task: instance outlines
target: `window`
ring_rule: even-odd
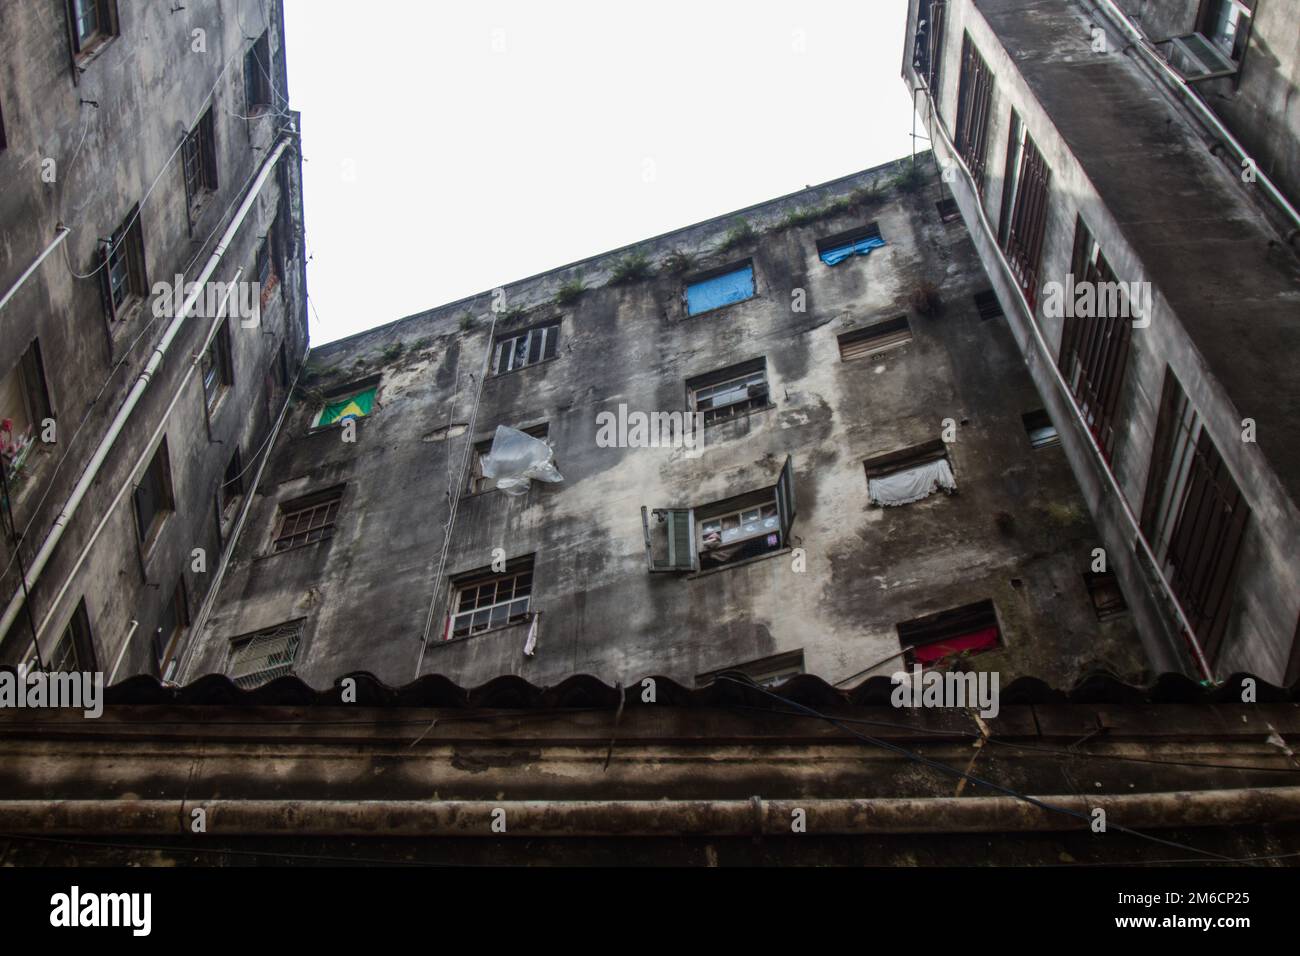
[[[1200,32],[1172,38],[1157,45],[1175,69],[1189,82],[1230,76],[1238,72],[1249,42],[1252,13],[1249,5],[1241,0],[1205,0],[1198,20]]]
[[[936,207],[940,217],[941,222],[948,223],[956,221],[960,218],[960,211],[956,201],[953,197],[949,196],[937,202]]]
[[[219,503],[221,514],[226,515],[232,510],[244,493],[244,484],[241,452],[236,448],[229,461],[223,476],[219,494]]]
[[[211,192],[217,189],[218,184],[213,110],[210,106],[186,138],[182,148],[182,163],[187,199],[192,217],[196,215]]]
[[[493,362],[493,373],[497,375],[536,364],[554,358],[557,353],[560,323],[555,322],[497,338]]]
[[[326,401],[314,415],[312,429],[321,429],[364,418],[372,414],[375,406],[378,388],[378,379],[374,378],[371,382],[355,384],[326,396]]]
[[[857,255],[869,255],[872,250],[886,245],[876,222],[869,225],[830,236],[818,241],[817,246],[820,260],[831,267]]]
[[[1084,580],[1093,608],[1098,620],[1107,620],[1123,613],[1128,609],[1119,587],[1116,577],[1113,572],[1090,572],[1084,573]]]
[[[212,412],[233,381],[229,325],[229,319],[222,321],[216,333],[205,351],[201,361],[202,378],[208,412]]]
[[[913,65],[933,94],[939,87],[941,70],[946,0],[920,0],[917,13],[918,17],[914,43]]]
[[[724,421],[745,415],[750,411],[766,408],[771,404],[766,373],[766,360],[761,358],[688,380],[687,385],[689,406],[693,412],[703,413],[705,424]]]
[[[305,621],[300,619],[243,636],[231,642],[225,673],[237,687],[247,690],[261,686],[277,678],[291,673],[300,644]]]
[[[483,471],[483,459],[489,455],[493,447],[494,437],[475,443],[473,451],[473,458],[468,488],[468,493],[473,494],[484,493],[495,489],[497,480],[484,476]],[[546,440],[550,428],[547,422],[536,425],[518,429],[525,434],[540,440]]]
[[[651,572],[687,572],[733,564],[787,547],[790,532],[796,513],[792,459],[787,458],[775,485],[698,508],[641,510],[648,566]]]
[[[686,288],[686,299],[688,315],[694,316],[751,298],[755,295],[755,276],[752,262],[746,262],[740,265],[733,265],[711,273],[707,273],[688,281]]]
[[[940,440],[877,457],[864,462],[867,477],[870,504],[883,507],[901,506],[925,499],[941,490],[948,494],[956,493],[955,479],[947,454],[947,445]]]
[[[138,206],[133,209],[124,222],[110,237],[107,244],[100,249],[100,270],[105,311],[111,321],[116,322],[126,317],[133,306],[143,301],[148,292],[148,285],[145,271],[144,250]]]
[[[69,0],[70,31],[74,53],[79,56],[86,55],[118,33],[116,1],[112,0]]]
[[[1032,447],[1037,448],[1059,445],[1060,439],[1056,428],[1045,410],[1041,409],[1023,414],[1022,419]]]
[[[955,144],[958,152],[971,172],[979,194],[983,195],[986,170],[987,134],[993,81],[991,72],[968,35],[963,37],[961,73],[959,84],[958,107]]]
[[[981,321],[985,321],[1005,315],[994,291],[990,289],[977,293],[974,297],[974,302]]]
[[[466,637],[528,620],[530,616],[534,560],[532,555],[507,563],[505,573],[494,573],[485,569],[460,576],[452,582],[452,602],[445,635],[446,640]]]
[[[38,341],[33,341],[17,364],[0,382],[0,457],[3,461],[7,481],[12,484],[22,476],[45,419],[53,416],[45,383],[44,369]]]
[[[838,336],[838,342],[841,359],[845,361],[872,356],[906,344],[912,340],[912,335],[906,315],[894,319],[882,322],[860,329],[844,333]]]
[[[1143,509],[1142,528],[1208,658],[1214,658],[1225,634],[1229,618],[1236,565],[1250,515],[1249,508],[1200,419],[1171,370],[1167,368]]]
[[[47,670],[56,673],[94,672],[97,668],[93,642],[84,598],[77,607],[46,661]],[[37,661],[33,660],[29,669],[35,669]]]
[[[718,676],[725,674],[739,674],[747,677],[760,687],[771,688],[794,676],[805,673],[804,652],[800,649],[733,666],[712,671],[697,675],[695,681],[697,687],[703,687],[715,681]]]
[[[1013,113],[1008,155],[1008,166],[1003,195],[1003,221],[1000,228],[1004,248],[1013,272],[1032,309],[1037,300],[1039,267],[1046,220],[1046,208],[1050,172],[1042,156],[1017,115]]]
[[[155,540],[158,531],[175,507],[167,443],[165,437],[155,452],[134,493],[138,532],[141,543],[150,544]]]
[[[343,485],[325,491],[290,501],[280,506],[272,544],[272,553],[278,553],[331,538],[344,491]]]
[[[900,643],[907,651],[906,659],[909,666],[920,664],[924,667],[935,665],[948,658],[963,654],[974,654],[995,649],[999,646],[1001,636],[993,601],[985,601],[933,614],[897,625]]]
[[[1114,423],[1128,358],[1132,324],[1127,317],[1129,309],[1120,304],[1117,315],[1075,316],[1070,308],[1064,320],[1061,348],[1058,363],[1078,406],[1108,461],[1112,454],[1115,436]],[[1072,274],[1074,283],[1091,283],[1098,313],[1111,311],[1110,295],[1101,294],[1104,289],[1117,288],[1115,276],[1081,218],[1077,220]]]
[[[183,577],[178,579],[169,599],[163,608],[154,637],[154,649],[160,675],[165,679],[170,679],[173,663],[181,636],[190,623],[188,604]]]
[[[270,53],[269,32],[264,32],[253,44],[245,55],[244,66],[244,78],[247,110],[250,116],[259,112],[264,108],[273,106],[272,61]]]

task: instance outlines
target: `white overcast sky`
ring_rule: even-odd
[[[907,0],[658,0],[652,3],[614,0],[467,0],[457,3],[422,0],[285,0],[291,102],[302,114],[311,335],[317,345],[527,276],[906,155],[910,150],[911,106],[900,72]]]

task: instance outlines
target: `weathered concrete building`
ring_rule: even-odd
[[[0,660],[8,664],[103,672],[108,679],[168,672],[201,611],[244,493],[306,347],[306,310],[297,115],[289,109],[280,2],[191,0],[182,6],[109,0],[9,0],[0,6],[0,316],[0,393],[5,486]],[[178,277],[182,284],[201,283],[194,297],[172,293]]]
[[[1300,268],[1297,263],[1296,96],[1300,59],[1294,5],[1223,0],[1112,3],[1108,0],[912,0],[903,72],[941,164],[950,171],[954,196],[1088,504],[1150,659],[1159,671],[1180,671],[1216,681],[1243,670],[1281,684],[1300,678],[1300,577],[1294,560],[1300,536],[1300,381],[1289,358],[1300,348]],[[1120,292],[1099,308],[1086,287]]]
[[[936,177],[904,160],[621,249],[329,344],[313,353],[259,485],[213,612],[179,679],[225,672],[247,687],[289,672],[320,688],[349,672],[367,671],[394,685],[434,672],[469,686],[509,673],[546,686],[579,672],[621,682],[659,673],[689,685],[722,668],[742,667],[763,680],[805,671],[839,682],[979,652],[980,667],[1067,684],[1095,668],[1136,676],[1146,667],[1129,617],[1105,575],[1091,573],[1099,538],[969,240]],[[530,481],[521,496],[497,490],[485,461],[499,425],[544,435],[563,481]],[[697,413],[705,420],[703,453],[637,433],[636,415]]]

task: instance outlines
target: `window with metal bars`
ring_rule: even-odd
[[[493,362],[493,374],[499,375],[551,359],[557,354],[560,323],[555,322],[497,338]]]
[[[182,148],[182,168],[188,205],[192,216],[197,213],[209,194],[218,188],[213,107],[209,107],[186,138]]]
[[[1003,316],[1004,312],[994,291],[990,289],[975,294],[974,302],[981,321],[985,321]]]
[[[143,240],[138,206],[131,210],[123,224],[112,234],[100,251],[100,270],[105,311],[111,322],[117,322],[127,317],[132,307],[143,300],[147,294],[148,286],[145,270]]]
[[[292,672],[305,624],[305,619],[298,619],[237,638],[230,645],[225,671],[232,682],[242,689],[252,689]]]
[[[1250,508],[1172,370],[1167,367],[1143,508],[1142,529],[1207,657],[1213,661],[1226,633],[1232,604],[1236,568],[1250,515]]]
[[[944,31],[946,0],[919,0],[917,11],[917,24],[914,35],[913,66],[931,91],[937,91],[940,80]]]
[[[294,500],[281,505],[273,538],[272,553],[278,553],[327,539],[332,536],[344,489],[340,486],[329,490]]]
[[[742,675],[761,687],[771,688],[794,676],[805,673],[804,651],[800,649],[696,675],[695,683],[697,687],[702,687],[714,682],[720,675],[727,674]]]
[[[1076,316],[1070,308],[1065,318],[1058,364],[1070,387],[1076,403],[1107,460],[1112,457],[1115,435],[1115,418],[1128,363],[1132,324],[1127,315],[1129,310],[1121,304],[1116,315]],[[1114,273],[1080,216],[1077,221],[1072,269],[1075,284],[1090,283],[1095,290],[1116,282]],[[1095,298],[1098,313],[1109,312],[1109,297],[1098,294]]]
[[[913,339],[906,315],[900,317],[839,335],[838,344],[842,362],[875,355],[908,343]]]
[[[444,637],[448,640],[470,636],[524,621],[529,620],[533,585],[534,558],[530,555],[508,563],[504,574],[481,570],[454,579],[451,608]]]
[[[705,424],[724,421],[743,416],[749,412],[765,408],[771,404],[767,379],[765,357],[687,380],[689,406],[693,412],[703,413]]]
[[[1038,275],[1045,229],[1050,172],[1041,154],[1017,116],[1013,117],[1008,153],[1007,177],[1004,185],[1002,222],[1000,228],[1004,248],[1013,273],[1031,308],[1036,305],[1038,293]]]
[[[971,172],[981,197],[985,188],[987,140],[993,81],[992,73],[967,33],[963,38],[961,69],[959,84],[955,143],[959,153]]]

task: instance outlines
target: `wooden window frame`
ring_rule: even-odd
[[[86,34],[81,31],[77,7],[80,0],[67,0],[66,9],[68,20],[68,32],[75,63],[80,63],[90,58],[119,34],[120,27],[116,0],[85,0],[86,5],[94,9],[96,20],[96,29]]]
[[[244,58],[245,103],[248,116],[251,117],[275,110],[274,62],[270,47],[270,31],[266,30],[251,44]]]
[[[138,204],[130,212],[122,224],[99,250],[99,262],[102,279],[101,289],[105,311],[112,329],[129,317],[144,301],[148,294],[148,285],[140,211]],[[120,284],[115,277],[115,271],[121,269]]]
[[[181,165],[188,208],[192,222],[196,218],[210,196],[217,190],[219,183],[217,168],[216,136],[214,108],[211,104],[187,135],[182,148]]]
[[[270,547],[270,554],[278,554],[315,544],[333,537],[346,486],[340,485],[281,503],[278,509]]]
[[[175,512],[175,498],[172,472],[167,440],[165,436],[157,447],[133,492],[138,538],[146,553],[151,550],[169,516]],[[146,527],[140,492],[151,481],[157,482],[157,495],[153,503],[153,509]]]
[[[905,660],[909,669],[917,663],[916,650],[971,636],[991,627],[997,630],[995,646],[972,651],[976,654],[997,650],[1002,646],[1004,637],[994,602],[987,599],[926,615],[896,625],[900,647],[911,647],[905,653]],[[967,652],[961,649],[936,660],[924,663],[922,667],[937,667],[950,657]]]
[[[204,392],[206,408],[209,414],[214,412],[233,384],[233,368],[230,323],[229,317],[223,319],[205,351],[200,363],[200,381]]]
[[[520,330],[498,335],[493,343],[493,378],[552,360],[557,357],[561,323],[558,319]],[[519,346],[511,343],[523,342],[523,356],[517,362]],[[513,345],[510,349],[506,350],[506,345]]]
[[[458,576],[452,581],[444,637],[446,641],[466,639],[517,625],[534,617],[533,602],[535,591],[535,560],[532,554],[507,562],[505,571],[498,573],[484,568]],[[494,612],[502,608],[507,609],[502,619],[494,621]],[[492,589],[488,603],[480,603],[489,585]],[[480,625],[474,623],[474,619],[485,612],[488,618]],[[502,587],[505,583],[510,585],[509,595],[502,600]],[[473,606],[462,606],[473,592]],[[521,610],[514,607],[521,602],[525,605]],[[463,628],[457,623],[462,620],[466,622]]]

